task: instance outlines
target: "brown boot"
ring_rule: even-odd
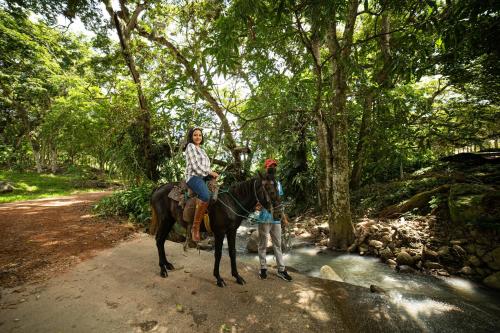
[[[208,206],[208,202],[204,202],[198,199],[196,199],[196,207],[193,224],[192,229],[192,240],[196,242],[200,242],[200,225]]]

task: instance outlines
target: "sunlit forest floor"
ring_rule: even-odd
[[[106,177],[95,173],[87,173],[80,170],[72,172],[67,172],[63,174],[59,174],[28,172],[21,172],[0,170],[0,183],[5,182],[12,186],[11,191],[0,194],[0,203],[5,203],[17,201],[28,200],[74,194],[84,192],[89,192],[100,191],[118,186],[117,182]]]

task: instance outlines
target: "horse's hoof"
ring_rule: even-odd
[[[217,281],[217,286],[223,288],[221,287],[226,287],[227,285],[223,279],[221,279]]]
[[[161,266],[160,276],[164,278],[168,277],[168,269],[172,270],[173,269],[173,265],[169,263],[166,264]]]
[[[246,284],[246,281],[240,276],[236,278],[236,282],[241,285],[242,285]]]

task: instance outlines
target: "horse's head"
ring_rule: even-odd
[[[277,208],[281,206],[277,184],[274,175],[267,174],[263,176],[259,171],[258,176],[255,182],[255,193],[257,201],[266,209],[271,212],[274,218],[279,218],[279,211]]]

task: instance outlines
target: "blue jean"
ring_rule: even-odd
[[[210,194],[207,186],[205,182],[201,177],[197,176],[193,176],[188,180],[187,184],[190,189],[197,194],[199,199],[204,202],[208,202],[210,198]]]

